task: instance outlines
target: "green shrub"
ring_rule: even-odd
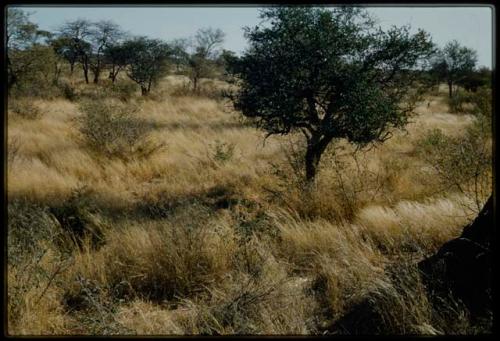
[[[9,200],[8,207],[8,260],[9,264],[18,264],[43,254],[45,249],[41,243],[44,241],[52,241],[61,231],[57,228],[57,224],[51,217],[48,208],[22,199]]]
[[[110,101],[104,101],[97,100],[81,102],[80,108],[83,114],[80,118],[80,131],[87,145],[97,153],[107,157],[117,157],[125,160],[129,160],[134,157],[141,158],[146,158],[163,147],[163,144],[153,142],[149,137],[150,126],[145,121],[141,120],[134,115],[137,110],[136,107]]]
[[[440,129],[434,129],[424,136],[418,143],[418,148],[422,157],[434,170],[442,186],[441,190],[446,191],[453,190],[462,193],[475,202],[475,207],[467,207],[474,212],[479,212],[485,200],[492,193],[492,156],[491,133],[491,123],[485,115],[479,115],[474,123],[469,126],[463,136],[445,136]]]
[[[223,142],[219,140],[216,140],[215,143],[210,145],[211,151],[211,158],[215,161],[222,164],[227,162],[231,160],[233,158],[234,154],[235,144],[233,143],[229,143]]]
[[[112,84],[110,88],[113,95],[122,101],[129,101],[137,91],[137,85],[133,83],[127,82],[120,82]]]
[[[456,91],[452,97],[448,99],[448,104],[451,112],[456,113],[460,113],[481,114],[486,115],[491,112],[492,108],[492,98],[491,89],[486,87],[481,87],[475,92],[471,92],[460,90]]]
[[[19,158],[20,154],[19,152],[22,145],[18,136],[14,136],[16,137],[9,138],[7,143],[7,164],[10,168],[15,161],[15,160]]]
[[[70,101],[75,101],[77,98],[77,94],[76,90],[70,83],[66,82],[61,82],[57,85],[63,97]]]
[[[492,107],[492,93],[491,88],[485,87],[480,87],[475,93],[471,93],[469,97],[469,101],[470,101],[473,107],[472,108],[471,113],[476,115],[482,115],[486,118],[489,118],[491,121]]]
[[[462,90],[458,89],[448,100],[449,111],[452,113],[464,113],[466,112],[468,108],[469,98],[469,94],[466,92]]]
[[[28,99],[11,99],[9,102],[8,108],[15,114],[26,119],[34,120],[40,118],[42,114],[41,110],[33,103],[31,99],[27,98]]]
[[[192,86],[187,82],[186,82],[181,85],[174,88],[171,93],[170,95],[176,97],[181,97],[192,96],[193,94]]]

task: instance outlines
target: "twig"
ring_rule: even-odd
[[[60,271],[62,268],[61,264],[59,264],[55,271],[50,278],[49,281],[46,286],[42,293],[35,302],[35,306],[38,304],[43,297],[50,286],[55,277]]]

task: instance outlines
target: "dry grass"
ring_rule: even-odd
[[[373,206],[368,206],[361,209],[356,218],[356,223],[363,226],[380,247],[390,250],[394,253],[401,253],[401,248],[420,251],[426,254],[433,252],[446,241],[456,237],[461,233],[462,227],[474,217],[467,214],[462,203],[467,198],[455,196],[453,197],[428,200],[424,203],[405,201],[399,202],[395,207]]]
[[[429,99],[432,104],[422,103],[406,132],[395,132],[392,139],[374,149],[353,154],[354,148],[341,140],[323,158],[316,189],[304,191],[287,156],[289,149],[282,138],[270,137],[263,143],[264,134],[242,121],[224,100],[207,93],[197,97],[185,90],[185,78],[170,76],[162,82],[149,99],[143,100],[135,92],[121,104],[138,107],[137,117],[149,130],[150,142],[167,146],[146,158],[108,158],[97,155],[79,138],[82,113],[78,102],[63,99],[37,100],[33,103],[41,113],[35,120],[11,113],[8,124],[9,149],[8,188],[9,200],[25,199],[48,209],[67,204],[78,189],[86,188],[82,212],[88,212],[102,232],[102,244],[95,245],[88,236],[78,244],[64,238],[58,242],[39,236],[40,249],[47,250],[39,262],[36,258],[9,267],[9,334],[135,334],[144,335],[187,334],[319,334],[325,323],[338,320],[368,298],[384,313],[381,332],[436,334],[461,330],[459,324],[447,330],[432,311],[412,271],[398,280],[390,274],[394,265],[415,261],[434,251],[445,241],[456,236],[471,218],[462,208],[468,201],[457,193],[435,192],[436,180],[428,166],[419,156],[416,143],[429,129],[439,127],[446,134],[459,136],[473,120],[472,116],[448,114],[440,95]],[[100,102],[98,90],[73,80],[71,84],[78,96],[88,96]],[[221,89],[226,86],[223,82],[204,80],[207,89]],[[45,275],[27,278],[26,268]],[[36,229],[43,222],[26,217]],[[54,222],[53,229],[65,229]]]

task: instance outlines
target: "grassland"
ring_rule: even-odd
[[[80,131],[82,112],[79,102],[61,98],[32,100],[41,116],[34,119],[8,111],[8,192],[9,208],[8,329],[10,334],[46,335],[109,334],[295,334],[344,333],[334,324],[363,301],[373,301],[384,321],[374,332],[402,334],[471,333],[466,313],[458,302],[449,302],[446,309],[438,312],[431,306],[416,273],[415,262],[436,251],[442,243],[461,234],[462,227],[475,216],[469,209],[471,198],[452,190],[442,190],[437,176],[418,151],[418,142],[432,128],[439,128],[447,135],[460,136],[475,119],[473,115],[449,113],[443,93],[436,93],[420,103],[406,131],[396,131],[391,139],[375,148],[354,153],[354,148],[343,140],[332,146],[323,159],[315,188],[304,190],[296,150],[301,146],[296,137],[267,137],[242,119],[226,100],[209,91],[197,96],[185,91],[182,77],[165,77],[156,93],[144,101],[136,92],[121,105],[137,107],[134,117],[147,129],[148,141],[162,147],[146,157],[113,158],[101,155],[89,147]],[[52,212],[69,212],[68,216],[83,222],[88,232],[76,237]],[[76,89],[94,101],[105,101],[93,85],[76,84]],[[225,85],[206,81],[207,90]]]

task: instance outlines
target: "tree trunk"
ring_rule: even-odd
[[[97,68],[94,72],[94,81],[93,79],[94,84],[98,84],[99,80],[100,70],[98,69]]]
[[[149,92],[147,88],[148,87],[142,86],[141,87],[141,92],[142,96],[147,96]]]
[[[89,84],[88,69],[89,68],[84,66],[86,65],[83,65],[84,79],[85,77],[86,84]]]
[[[61,67],[59,66],[58,65],[56,61],[55,66],[55,71],[53,80],[53,84],[56,85],[59,83],[59,79],[61,72]]]
[[[197,89],[198,79],[199,78],[195,77],[193,79],[193,92],[195,92],[196,94]]]
[[[320,155],[317,154],[316,150],[312,149],[314,148],[307,148],[305,159],[306,181],[310,183],[314,180],[317,171],[317,167],[319,163]]]
[[[109,77],[112,81],[112,84],[114,84],[116,80],[116,78],[118,71],[117,72],[116,67],[113,63],[112,68],[112,69],[110,73]]]
[[[74,69],[74,64],[76,63],[70,63],[70,74],[72,77]]]
[[[149,93],[151,88],[152,82],[152,78],[150,78],[148,83],[147,92]]]
[[[448,81],[449,93],[449,98],[451,98],[453,94],[452,88],[453,84],[452,81]]]
[[[315,178],[317,172],[317,168],[319,164],[321,157],[326,148],[332,139],[327,137],[319,138],[313,136],[308,142],[305,158],[305,162],[306,180],[309,183],[313,182]]]
[[[8,81],[8,90],[10,90],[13,86],[16,83],[17,79],[16,75],[13,73],[11,63],[9,58],[7,54],[6,62],[7,60],[8,69],[7,67]]]
[[[8,89],[10,90],[14,85],[17,81],[17,77],[13,74],[9,74],[8,79]]]

